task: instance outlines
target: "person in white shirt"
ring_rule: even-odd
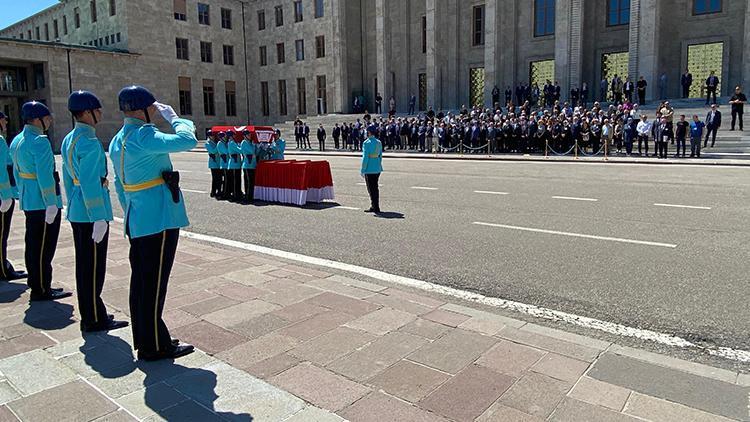
[[[645,155],[648,156],[649,145],[648,144],[649,137],[652,131],[653,123],[649,121],[646,114],[641,115],[641,120],[637,125],[636,129],[638,136],[638,151],[639,155],[642,155],[642,144],[645,144]]]

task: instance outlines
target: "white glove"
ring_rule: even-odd
[[[55,220],[59,211],[59,208],[55,205],[51,205],[46,208],[45,218],[45,222],[48,224],[52,224]]]
[[[11,207],[13,203],[13,199],[3,199],[0,203],[0,212],[2,213],[6,213]]]
[[[93,229],[92,238],[96,244],[100,243],[103,239],[108,229],[108,223],[103,220],[99,220],[94,222]]]
[[[171,124],[179,118],[179,117],[171,106],[157,102],[153,103],[157,109],[165,120]]]

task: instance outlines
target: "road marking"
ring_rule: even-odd
[[[580,201],[591,202],[598,202],[598,199],[588,198],[571,197],[563,196],[552,196],[553,199],[564,200]]]
[[[435,191],[439,189],[437,188],[431,187],[413,186],[412,185],[411,189],[418,190],[422,190]]]
[[[318,266],[350,272],[385,282],[392,283],[425,291],[448,296],[488,306],[517,312],[552,321],[558,321],[619,336],[632,337],[674,347],[697,350],[715,356],[739,362],[750,362],[750,351],[721,347],[712,347],[694,343],[680,337],[645,329],[639,329],[615,323],[522,303],[479,294],[384,272],[364,267],[321,258],[313,257],[242,242],[181,230],[179,235],[188,238],[221,245]],[[122,218],[115,218],[117,222],[122,222]]]
[[[474,193],[480,194],[499,195],[509,195],[509,193],[505,192],[484,191],[474,191]]]
[[[202,194],[208,194],[208,192],[196,190],[189,189],[183,188],[180,189],[185,192],[186,192]]]
[[[682,205],[672,204],[667,204],[655,203],[654,206],[663,207],[681,208],[690,209],[707,210],[711,210],[712,208],[711,207],[697,206]]]
[[[335,206],[337,207],[332,207],[332,209],[336,209],[347,210],[359,211],[360,209],[360,208],[344,206]]]
[[[531,232],[559,235],[591,239],[643,245],[650,246],[654,246],[670,248],[675,248],[678,246],[674,244],[626,239],[620,238],[599,236],[566,232],[556,231],[543,229],[531,228],[507,225],[490,223],[475,222],[472,224],[483,226]]]
[[[357,183],[358,186],[366,186],[366,183],[362,182]],[[378,184],[379,187],[383,187],[383,184]]]

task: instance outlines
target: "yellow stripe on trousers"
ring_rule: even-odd
[[[157,281],[157,287],[155,299],[154,314],[154,327],[156,350],[158,352],[160,351],[159,346],[158,319],[158,309],[159,305],[160,289],[162,274],[163,262],[165,245],[166,237],[166,231],[163,232],[160,257],[159,270]]]
[[[94,261],[93,266],[92,289],[92,293],[94,318],[94,322],[98,323],[97,297],[97,243],[92,240],[93,244],[93,252],[94,250],[93,257]]]
[[[46,240],[46,231],[47,225],[45,220],[43,228],[43,233],[41,245],[40,260],[39,259],[40,277],[40,286],[42,294],[46,293],[44,288],[43,285],[43,272],[44,268],[43,267],[44,247]]]
[[[0,265],[2,265],[2,269],[3,279],[7,279],[5,260],[5,258],[3,254],[3,249],[1,244],[0,247]],[[6,213],[0,213],[1,214],[0,221],[0,236],[4,236],[5,226],[5,217]],[[3,240],[1,239],[0,239],[1,242]]]

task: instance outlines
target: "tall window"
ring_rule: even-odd
[[[90,3],[91,17],[91,21],[92,23],[97,22],[97,13],[96,0],[91,0]]]
[[[28,33],[28,39],[31,40],[32,38],[32,32],[29,28]]]
[[[67,20],[67,16],[63,15],[63,33],[64,35],[68,35],[68,29]]]
[[[630,0],[608,0],[607,26],[628,25],[630,18]]]
[[[275,10],[275,23],[277,27],[282,26],[283,24],[283,7],[280,5],[275,7],[274,12]]]
[[[704,14],[718,13],[722,11],[722,0],[694,0],[693,10],[693,14],[697,15]]]
[[[426,16],[422,16],[421,20],[422,48],[422,53],[426,53],[427,51],[427,20]]]
[[[53,22],[53,26],[54,36],[55,40],[59,39],[59,28],[58,21],[56,18]]]
[[[79,29],[80,27],[80,9],[76,7],[74,10],[74,25],[76,29]]]
[[[221,24],[223,29],[232,29],[232,17],[231,12],[233,12],[229,9],[222,8],[221,11]]]
[[[316,58],[321,58],[325,57],[326,52],[325,47],[325,37],[323,36],[317,36],[316,39]]]
[[[212,43],[208,42],[200,42],[201,61],[207,63],[211,63],[213,62],[212,55]]]
[[[182,21],[186,21],[187,11],[186,0],[173,0],[174,19]]]
[[[270,116],[269,97],[269,91],[268,82],[261,82],[261,100],[262,116]]]
[[[484,32],[485,26],[484,21],[485,9],[485,5],[481,5],[473,7],[472,18],[472,46],[479,46],[484,44]]]
[[[535,0],[534,7],[534,36],[542,36],[553,35],[555,31],[555,0]]]
[[[176,38],[176,55],[177,59],[182,60],[189,60],[189,48],[188,39]]]
[[[223,48],[223,60],[225,65],[234,65],[234,53],[233,46],[229,45],[224,45]]]
[[[198,3],[198,18],[199,24],[208,25],[210,25],[210,6],[206,4],[200,3]]]
[[[110,16],[115,16],[116,14],[116,0],[109,0],[109,10]]]
[[[278,83],[279,107],[279,115],[283,116],[287,115],[287,102],[286,81],[284,80],[279,80]]]
[[[306,82],[305,78],[297,78],[297,106],[298,114],[303,115],[307,115],[306,104]]]
[[[318,114],[327,114],[327,100],[326,75],[320,75],[316,77],[317,87],[318,110]]]
[[[37,40],[41,40],[41,38],[40,27],[38,26],[36,27],[35,28],[35,39]]]
[[[324,16],[324,0],[315,0],[315,13],[314,18],[319,18]]]
[[[267,64],[267,47],[265,46],[260,46],[259,49],[259,58],[260,66],[266,66]]]
[[[207,116],[215,116],[215,109],[214,86],[214,81],[205,79],[203,81],[203,91],[204,113]]]
[[[258,20],[258,30],[260,31],[265,29],[266,27],[265,11],[263,10],[258,10],[257,14]]]
[[[300,0],[296,0],[298,1],[294,1],[294,22],[302,22],[303,20],[303,12],[302,1]]]
[[[191,79],[188,77],[178,77],[179,100],[180,114],[183,115],[192,115],[191,83]]]
[[[285,63],[285,50],[284,43],[278,43],[277,46],[277,63],[280,64]]]
[[[304,54],[304,40],[296,40],[295,43],[296,60],[299,61],[303,61],[305,57]]]
[[[236,85],[234,81],[225,81],[225,89],[226,111],[226,116],[237,116],[236,93]]]
[[[45,39],[46,41],[50,41],[49,24],[47,23],[44,24],[44,29]]]

